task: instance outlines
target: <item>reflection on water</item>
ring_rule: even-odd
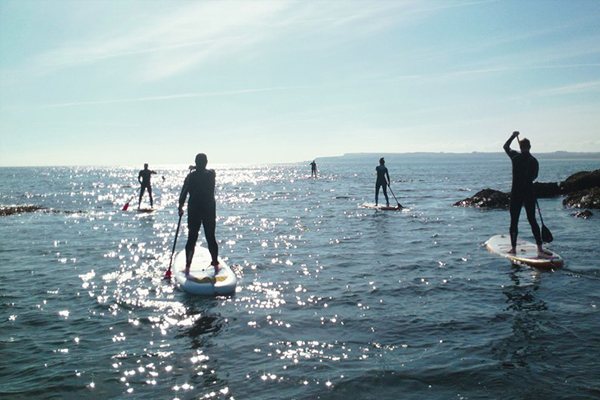
[[[576,392],[583,398],[599,389],[593,372],[600,343],[597,336],[596,254],[581,250],[593,248],[598,236],[581,234],[582,228],[598,233],[594,219],[583,222],[564,215],[559,199],[543,199],[545,219],[558,221],[556,248],[568,261],[565,269],[543,274],[524,267],[513,267],[487,252],[481,243],[509,226],[507,212],[457,209],[450,205],[466,196],[464,190],[509,186],[510,166],[503,160],[473,164],[394,160],[394,191],[406,210],[391,213],[359,208],[373,197],[375,160],[344,165],[320,163],[321,178],[309,179],[310,169],[295,165],[217,167],[218,239],[221,253],[240,278],[235,296],[206,299],[185,295],[162,279],[169,263],[177,224],[176,203],[187,168],[178,166],[156,168],[165,178],[154,183],[155,212],[151,213],[123,212],[121,208],[137,189],[137,168],[88,168],[18,169],[12,179],[0,179],[0,199],[9,204],[39,203],[57,210],[82,210],[77,213],[33,213],[1,219],[0,265],[4,279],[0,281],[0,349],[1,397],[16,398],[89,398],[270,399],[523,398],[551,387],[563,399]],[[183,250],[187,231],[182,224],[177,251]]]

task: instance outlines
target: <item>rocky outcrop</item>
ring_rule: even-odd
[[[575,213],[571,214],[578,218],[585,219],[587,219],[594,215],[593,214],[590,210],[586,210],[582,211],[574,212]]]
[[[562,204],[567,207],[600,209],[600,169],[592,172],[584,171],[573,174],[560,184],[562,192],[567,195]]]
[[[18,206],[6,206],[0,208],[0,216],[8,216],[17,214],[28,213],[47,209],[46,207],[33,205],[22,205]]]
[[[86,212],[80,210],[78,211],[67,211],[52,209],[44,206],[34,205],[13,205],[9,206],[4,206],[0,207],[0,217],[4,216],[8,216],[26,213],[31,213],[39,211],[46,213],[52,213],[56,214],[60,213],[69,214],[81,214]]]
[[[534,182],[533,186],[535,194],[536,194],[537,198],[547,198],[556,197],[561,195],[561,189],[558,183],[552,182],[553,183],[548,183]]]
[[[579,172],[572,175],[562,182],[560,183],[560,187],[563,194],[568,194],[585,190],[593,188],[600,188],[600,169],[599,169],[592,172],[584,171]]]
[[[587,189],[568,194],[566,198],[563,201],[563,205],[568,207],[581,208],[585,208],[600,209],[600,187],[593,187],[595,188]]]
[[[455,203],[454,206],[465,207],[472,207],[496,209],[507,209],[509,206],[510,198],[510,194],[487,188],[480,191],[473,196]]]

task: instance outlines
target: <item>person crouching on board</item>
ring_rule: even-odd
[[[383,157],[379,161],[380,165],[376,167],[377,175],[375,194],[375,204],[377,207],[378,203],[379,191],[382,186],[383,190],[383,193],[385,197],[386,201],[386,206],[389,206],[389,200],[387,192],[387,185],[390,180],[388,170],[385,165],[385,161]]]
[[[186,251],[186,261],[185,274],[188,275],[192,261],[195,247],[199,234],[200,226],[203,225],[205,237],[207,242],[212,261],[211,264],[215,270],[215,275],[218,274],[218,246],[215,235],[216,225],[215,178],[215,171],[211,169],[206,169],[207,161],[207,156],[200,152],[195,159],[195,167],[190,167],[192,170],[185,179],[179,198],[179,217],[183,216],[183,207],[189,192],[188,211],[188,238],[185,249]]]
[[[522,207],[525,207],[527,218],[531,227],[537,246],[539,256],[552,254],[543,249],[540,228],[536,220],[535,209],[536,199],[533,187],[533,181],[537,178],[539,170],[539,164],[536,158],[530,154],[531,145],[528,139],[519,140],[520,152],[511,149],[510,146],[513,140],[520,134],[515,130],[506,142],[503,147],[508,156],[511,158],[512,166],[512,184],[509,207],[511,220],[510,227],[511,249],[507,252],[510,254],[516,254],[516,246],[518,234],[518,223]]]

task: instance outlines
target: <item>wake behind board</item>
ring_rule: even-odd
[[[370,209],[383,210],[401,210],[403,207],[399,204],[395,206],[377,205],[373,203],[362,203],[361,207]]]
[[[214,267],[210,265],[211,261],[211,257],[208,249],[197,245],[193,257],[189,275],[185,276],[185,271],[186,257],[185,250],[178,253],[175,258],[174,263],[174,274],[175,280],[180,289],[188,293],[196,295],[207,295],[211,296],[233,294],[235,291],[237,283],[237,278],[235,274],[227,264],[223,260],[219,258],[219,272],[215,277]]]
[[[546,256],[538,256],[537,245],[522,239],[517,239],[516,254],[509,254],[508,252],[511,248],[510,235],[495,235],[485,243],[489,251],[502,257],[510,259],[514,263],[526,264],[533,267],[550,269],[553,268],[560,268],[563,264],[563,258],[558,254],[547,249],[551,254]]]

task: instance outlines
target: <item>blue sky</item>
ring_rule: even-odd
[[[294,162],[354,152],[497,152],[514,129],[532,141],[532,152],[573,151],[600,151],[600,0],[428,1],[188,1],[0,0],[0,166],[26,165],[123,165],[191,163],[198,152],[206,152],[211,163],[265,163]]]

